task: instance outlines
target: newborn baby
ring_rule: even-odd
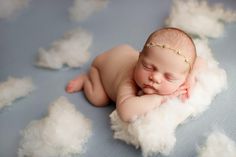
[[[96,57],[92,64],[88,74],[82,74],[69,82],[65,90],[70,93],[77,92],[83,90],[88,100],[95,106],[104,106],[108,104],[110,100],[116,102],[117,112],[122,120],[128,122],[132,121],[137,117],[143,115],[161,104],[169,98],[175,97],[179,97],[183,100],[188,97],[189,91],[194,82],[194,76],[198,68],[198,63],[195,64],[196,57],[196,51],[195,46],[191,38],[184,32],[176,28],[163,28],[152,33],[147,40],[141,52],[139,53],[134,49],[127,45],[123,45],[115,47],[107,51]]]

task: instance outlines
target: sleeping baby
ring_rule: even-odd
[[[129,45],[121,45],[113,48],[101,54],[95,58],[88,73],[79,75],[67,84],[66,91],[70,93],[77,92],[83,90],[88,100],[95,106],[104,106],[108,104],[110,100],[116,102],[116,107],[119,117],[126,122],[130,122],[138,117],[143,115],[157,107],[167,100],[177,96],[183,101],[188,98],[195,81],[195,76],[201,66],[203,61],[197,56],[195,46],[191,38],[186,33],[179,29],[175,28],[163,28],[152,33],[148,38],[141,52],[139,53]]]

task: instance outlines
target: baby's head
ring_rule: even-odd
[[[138,61],[134,71],[134,78],[139,87],[147,94],[152,94],[156,93],[160,95],[166,95],[170,94],[174,92],[185,82],[188,75],[191,71],[196,58],[196,51],[195,46],[191,38],[184,32],[176,28],[163,28],[152,33],[147,40],[141,53]]]

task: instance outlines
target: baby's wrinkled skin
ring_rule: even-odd
[[[175,53],[169,49],[156,46],[149,48],[144,46],[143,50],[139,53],[134,49],[128,45],[121,45],[113,48],[103,53],[95,58],[88,73],[80,75],[69,82],[66,88],[67,92],[71,93],[84,90],[86,96],[91,103],[96,106],[104,106],[108,104],[110,99],[116,103],[117,111],[120,117],[124,121],[129,122],[153,109],[161,104],[169,98],[175,97],[179,97],[183,100],[187,98],[189,94],[188,89],[192,87],[194,83],[195,76],[197,69],[198,59],[196,59],[196,52],[195,47],[190,37],[186,35],[183,31],[173,28],[163,28],[152,33],[147,40],[146,44],[152,42],[169,45],[171,48],[180,50],[185,57],[189,59],[190,65],[185,62],[185,58]]]

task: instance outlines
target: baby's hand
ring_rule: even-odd
[[[188,97],[188,92],[187,94],[188,90],[187,92],[187,86],[183,85],[181,86],[173,93],[169,95],[163,96],[161,104],[162,103],[163,104],[165,102],[169,99],[172,99],[177,97],[181,99],[183,101],[185,101]]]
[[[186,94],[183,99],[185,100],[189,98],[193,88],[194,88],[194,87],[196,83],[196,78],[195,74],[190,74],[187,79],[183,86],[185,88],[186,88],[187,91]]]
[[[178,97],[182,100],[180,101],[184,102],[190,97],[190,93],[191,87],[189,84],[183,84],[182,87],[181,85],[177,91],[180,91]]]
[[[192,93],[193,88],[194,88],[197,81],[196,77],[199,73],[201,70],[202,72],[202,70],[207,68],[207,63],[203,58],[199,57],[197,57],[197,58],[194,65],[192,70],[188,77],[187,78],[185,82],[180,88],[184,89],[185,88],[187,92],[181,96],[180,97],[182,101],[184,101],[189,98],[191,93]]]
[[[169,95],[167,99],[170,99],[178,97],[182,102],[186,101],[189,97],[189,86],[186,84],[184,84],[180,86],[175,92],[170,95]]]
[[[189,86],[186,84],[184,84],[180,86],[172,95],[172,96],[177,97],[181,99],[182,102],[183,100],[183,102],[189,98]]]

